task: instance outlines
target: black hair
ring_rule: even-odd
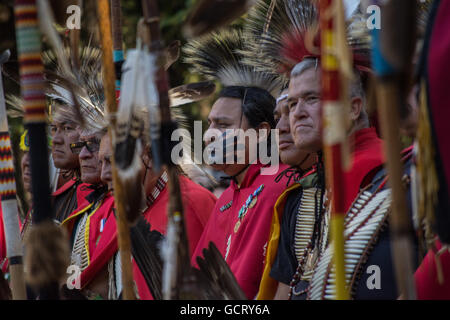
[[[272,129],[276,126],[273,113],[276,105],[276,100],[270,93],[263,89],[255,87],[233,86],[229,86],[221,90],[218,97],[236,98],[242,100],[242,111],[252,128],[257,128],[262,123],[267,121]]]
[[[219,98],[224,97],[241,99],[242,103],[241,106],[243,115],[245,116],[251,128],[257,128],[261,123],[265,122],[269,123],[271,130],[277,126],[273,115],[276,105],[276,100],[269,92],[263,89],[255,87],[233,86],[223,88],[219,94]],[[268,132],[267,143],[267,154],[271,156],[271,143],[270,132]]]

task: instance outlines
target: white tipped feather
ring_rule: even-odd
[[[144,117],[147,116],[149,125],[149,141],[154,141],[159,139],[160,133],[160,123],[159,96],[155,82],[156,62],[156,57],[141,46],[140,41],[138,41],[138,48],[129,51],[125,62],[122,67],[122,79],[121,98],[117,115],[116,144],[129,144],[131,149],[127,149],[128,152],[133,152],[133,154],[125,155],[116,155],[116,160],[119,164],[120,171],[127,169],[128,165],[137,161],[128,157],[136,158],[140,156],[140,151],[130,145],[141,139],[145,126],[145,122]]]

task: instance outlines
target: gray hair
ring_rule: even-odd
[[[369,122],[368,115],[366,109],[366,97],[362,82],[361,74],[358,69],[354,69],[354,78],[350,85],[350,98],[356,97],[360,97],[362,100],[363,107],[361,111],[360,115],[358,119],[359,121],[364,122],[369,126]],[[291,72],[291,78],[297,77],[309,70],[313,68],[317,71],[319,66],[319,58],[306,58],[295,65]]]

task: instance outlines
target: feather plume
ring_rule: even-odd
[[[170,103],[171,107],[175,107],[194,102],[204,99],[214,93],[215,89],[215,84],[211,81],[205,81],[203,82],[191,83],[183,85],[170,89],[169,92]]]
[[[132,254],[139,268],[142,273],[154,299],[157,300],[162,300],[162,265],[163,265],[160,253],[161,242],[163,239],[163,235],[155,230],[151,231],[151,226],[141,215],[138,219],[137,224],[132,228],[130,233],[131,239],[131,246]]]
[[[311,1],[307,0],[286,1],[258,0],[254,7],[250,10],[244,26],[244,36],[246,40],[247,46],[243,53],[245,57],[244,61],[248,64],[254,66],[259,70],[268,72],[285,73],[289,72],[294,65],[306,56],[318,55],[308,47],[305,38],[317,22],[317,9]],[[256,50],[248,51],[251,47],[256,48]],[[314,37],[313,33],[310,37]]]
[[[245,48],[245,42],[241,30],[231,29],[213,33],[191,41],[185,46],[184,51],[186,55],[185,62],[192,66],[191,71],[197,73],[201,74],[209,80],[218,80],[225,86],[233,86],[256,87],[266,90],[274,96],[278,94],[281,86],[281,82],[278,76],[271,72],[264,72],[258,71],[252,66],[243,63],[242,58],[244,57],[243,52]]]
[[[63,108],[59,111],[66,114],[65,116],[70,118],[86,129],[98,129],[104,126],[103,101],[103,89],[101,85],[101,63],[100,59],[101,51],[97,48],[90,47],[90,41],[87,46],[80,49],[69,47],[64,47],[60,37],[54,26],[55,22],[52,10],[47,0],[38,1],[38,11],[41,30],[53,49],[42,53],[42,59],[47,70],[46,77],[49,89],[47,95],[52,99],[63,103],[70,108]],[[72,52],[75,50],[82,52]],[[86,119],[89,123],[84,123]]]
[[[80,55],[81,67],[77,70],[70,64],[70,74],[66,75],[62,69],[59,61],[68,61],[70,56],[70,48],[65,47],[63,52],[65,59],[56,59],[57,53],[53,50],[48,50],[42,53],[42,57],[46,68],[44,75],[46,82],[46,95],[50,102],[48,107],[48,111],[49,116],[54,116],[55,112],[63,118],[79,124],[83,124],[83,129],[88,129],[97,130],[103,128],[106,124],[104,116],[104,103],[103,88],[101,82],[101,71],[100,50],[89,45],[80,48]],[[8,107],[8,115],[12,117],[23,117],[23,104],[20,98],[12,94],[8,94],[6,100]],[[73,98],[75,95],[77,98],[75,103]]]
[[[203,257],[197,257],[198,268],[191,267],[183,271],[183,277],[177,285],[177,299],[198,300],[246,300],[246,297],[233,274],[219,251],[216,247],[213,242],[210,242],[208,248],[203,249]]]
[[[218,28],[224,26],[243,15],[254,2],[254,0],[230,0],[226,1],[220,0],[201,0],[203,1],[198,1],[196,5],[190,13],[186,20],[187,21],[183,27],[183,33],[187,38],[201,36]]]
[[[320,56],[318,32],[318,12],[313,0],[292,0],[280,1],[266,0],[258,0],[256,4],[250,11],[244,27],[244,34],[247,46],[243,53],[245,57],[244,62],[262,71],[279,73],[284,75],[285,79],[289,78],[289,72],[297,63],[310,56],[316,57]],[[367,67],[369,63],[369,57],[370,37],[367,29],[365,17],[361,12],[358,1],[345,1],[347,12],[347,40],[353,51],[355,64]]]
[[[164,67],[166,71],[173,63],[175,63],[179,58],[180,54],[181,42],[178,40],[173,40],[164,50],[164,56],[165,60]]]
[[[122,67],[122,80],[121,97],[117,117],[115,144],[115,158],[119,176],[125,180],[131,179],[139,171],[141,163],[139,159],[142,149],[141,141],[140,139],[144,132],[150,132],[148,140],[154,142],[159,139],[160,129],[159,98],[155,82],[156,60],[155,56],[140,48],[138,49],[130,50],[126,60]],[[148,123],[148,131],[144,129],[144,123]],[[156,158],[154,162],[158,162]],[[159,171],[158,167],[155,171]]]

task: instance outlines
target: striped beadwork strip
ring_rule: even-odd
[[[8,132],[0,132],[0,199],[4,201],[7,200],[16,199],[16,186],[15,182],[13,161],[12,157],[10,137]]]
[[[44,69],[41,58],[41,39],[40,32],[38,28],[38,21],[36,4],[36,0],[15,0],[16,31],[17,45],[19,62],[20,66],[21,92],[24,103],[24,111],[25,109],[24,119],[25,123],[38,123],[46,121],[46,104],[44,92],[44,82],[43,73]]]

